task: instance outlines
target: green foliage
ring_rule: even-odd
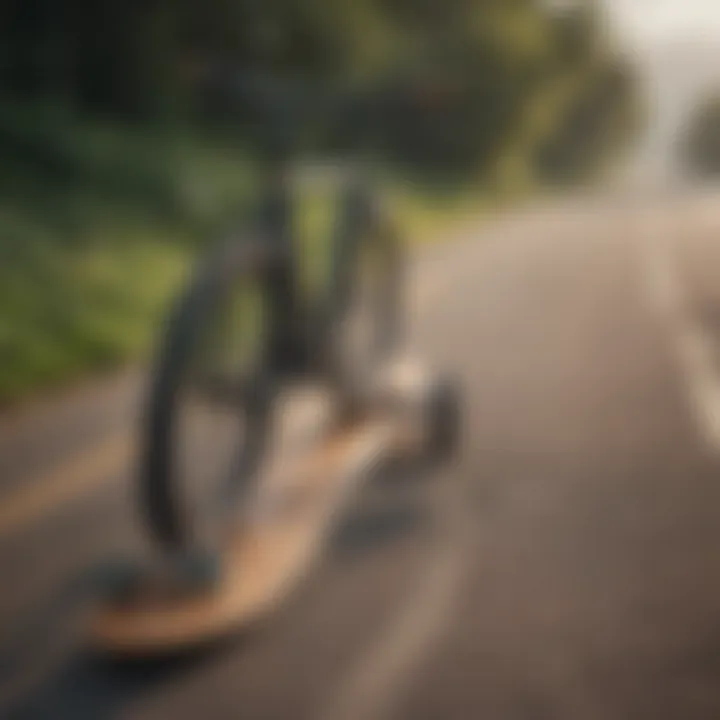
[[[11,134],[17,145],[7,145],[0,173],[0,405],[33,389],[61,382],[90,369],[112,366],[146,351],[170,298],[177,289],[200,244],[243,209],[237,202],[247,196],[249,176],[244,158],[237,150],[231,156],[222,148],[176,137],[163,142],[158,135],[112,124],[81,121],[47,107],[47,117],[35,106],[6,108],[2,116],[4,138]]]
[[[117,363],[146,350],[156,322],[200,244],[239,215],[252,195],[254,168],[249,158],[278,130],[236,93],[240,73],[277,81],[284,90],[273,97],[295,150],[325,154],[339,150],[369,154],[392,176],[401,220],[414,234],[426,235],[438,220],[477,207],[478,191],[487,199],[527,192],[545,182],[572,183],[592,177],[628,141],[637,125],[635,83],[629,63],[614,48],[592,1],[558,15],[532,0],[134,0],[6,0],[0,10],[0,402],[40,385],[57,382],[90,368]],[[311,286],[324,274],[322,245],[332,215],[326,198],[311,198],[300,220],[305,240],[306,275]],[[713,158],[718,141],[700,159]]]
[[[122,233],[116,238],[105,236],[102,241],[80,250],[59,245],[42,227],[4,207],[0,207],[3,236],[0,243],[0,352],[2,371],[0,375],[0,404],[37,387],[56,384],[91,368],[109,367],[147,349],[150,336],[171,293],[176,290],[189,258],[187,250],[156,234],[147,236]]]
[[[545,126],[544,131],[539,133],[533,156],[537,177],[552,183],[574,182],[592,177],[604,169],[635,136],[641,125],[641,111],[635,91],[634,78],[627,66],[617,60],[601,57],[588,67],[567,76],[565,84],[558,86],[559,92],[554,95],[556,119]]]
[[[359,86],[376,88],[374,111],[353,114],[346,137],[361,138],[362,148],[416,171],[475,177],[492,174],[513,143],[521,143],[527,163],[542,155],[535,172],[560,163],[566,176],[577,167],[580,175],[597,154],[596,128],[589,128],[588,148],[582,149],[589,114],[611,124],[615,109],[628,101],[625,93],[604,93],[603,67],[618,66],[623,73],[627,64],[616,56],[594,2],[581,2],[560,13],[535,0],[333,0],[157,0],[153,3],[73,0],[62,4],[44,0],[11,0],[0,28],[0,46],[7,47],[1,84],[10,95],[59,96],[83,112],[108,113],[123,119],[161,122],[163,127],[181,117],[226,115],[226,124],[238,125],[244,116],[235,105],[211,101],[220,84],[231,95],[238,71],[346,88]],[[542,103],[552,108],[552,126],[531,141],[517,137],[527,112]],[[575,84],[577,100],[554,104],[557,88],[569,73],[584,75]],[[567,138],[574,160],[556,160]],[[332,135],[321,117],[315,138]]]

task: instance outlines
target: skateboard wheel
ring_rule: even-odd
[[[221,580],[222,568],[218,556],[212,553],[196,551],[156,566],[147,566],[129,561],[121,561],[110,564],[103,569],[98,578],[104,598],[116,604],[124,604],[131,603],[142,596],[183,597],[203,594],[217,585]]]
[[[190,593],[206,590],[216,585],[221,581],[222,569],[219,555],[213,552],[195,551],[183,556],[176,571],[180,589]]]
[[[430,390],[425,410],[426,418],[425,456],[432,462],[445,463],[451,461],[458,451],[460,442],[461,405],[459,388],[456,383],[447,378],[440,378]]]
[[[109,563],[95,572],[94,578],[103,599],[118,603],[130,602],[139,592],[144,582],[144,574],[141,566],[128,560],[116,560]]]

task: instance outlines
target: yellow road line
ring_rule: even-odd
[[[130,458],[132,445],[130,433],[125,432],[111,436],[92,451],[73,458],[43,475],[29,480],[28,486],[14,492],[0,502],[0,537],[8,535],[46,516],[62,504],[107,485],[111,481],[116,479],[115,472]]]

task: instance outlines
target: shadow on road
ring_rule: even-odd
[[[410,535],[419,533],[427,527],[429,519],[427,505],[424,501],[422,490],[426,489],[433,476],[433,469],[429,464],[398,459],[380,470],[369,483],[368,492],[363,494],[354,509],[337,529],[330,547],[330,553],[333,560],[341,562],[350,562]]]

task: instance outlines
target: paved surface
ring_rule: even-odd
[[[579,718],[716,718],[720,716],[720,469],[714,408],[720,395],[715,348],[720,336],[714,262],[720,251],[720,201],[710,194],[625,198],[590,198],[500,221],[418,261],[413,289],[412,345],[436,364],[457,372],[465,390],[467,420],[462,458],[433,478],[386,473],[364,491],[338,532],[326,559],[273,622],[210,656],[163,666],[116,667],[89,657],[73,622],[72,581],[108,554],[142,546],[132,507],[132,440],[118,441],[131,428],[141,381],[133,377],[1,421],[0,636],[17,640],[26,655],[0,654],[6,685],[1,699],[10,718],[315,718],[500,719]]]

